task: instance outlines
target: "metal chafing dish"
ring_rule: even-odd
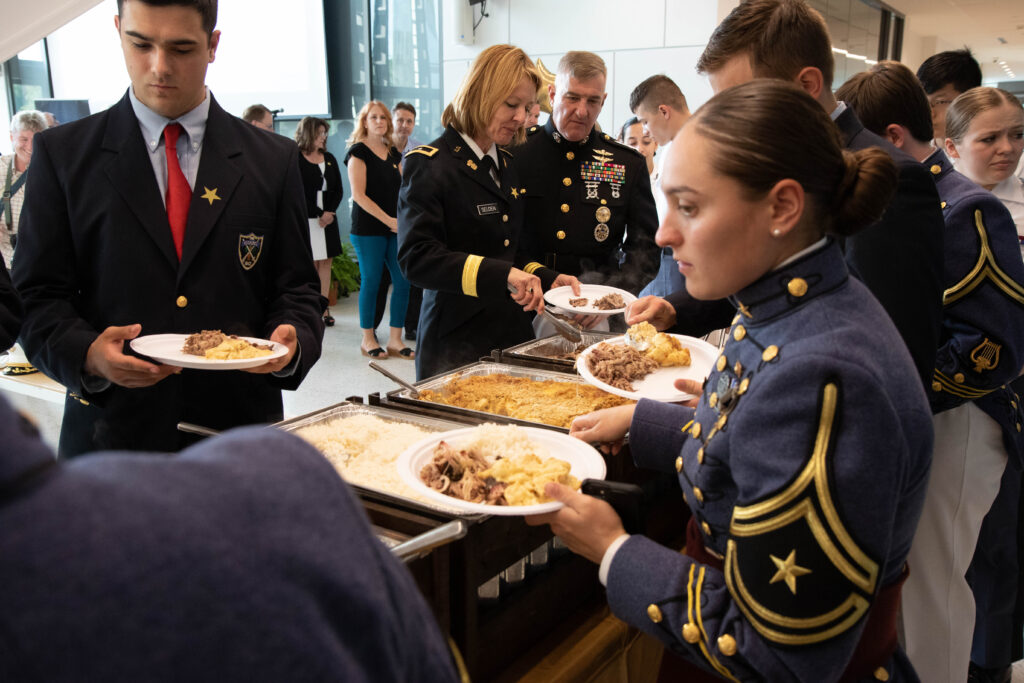
[[[579,608],[600,599],[600,589],[592,564],[578,556],[553,550],[551,531],[546,527],[528,527],[521,518],[483,515],[467,516],[378,488],[357,484],[352,486],[359,496],[376,534],[407,566],[442,627],[455,641],[474,680],[489,680]],[[279,423],[274,426],[289,431],[343,417],[367,414],[386,420],[419,426],[432,431],[455,429],[493,419],[494,415],[482,414],[486,419],[478,420],[420,410],[417,405],[382,405],[375,394],[367,406],[355,399]]]
[[[538,422],[523,420],[503,415],[438,403],[415,397],[406,389],[397,389],[387,393],[384,399],[370,397],[371,403],[394,407],[401,405],[412,406],[419,412],[437,417],[448,417],[475,424],[486,422],[492,422],[550,429],[567,433],[569,429]],[[547,380],[580,384],[586,384],[579,376],[560,371],[497,362],[485,358],[478,362],[466,365],[444,374],[415,383],[415,387],[420,391],[426,390],[441,391],[449,381],[458,378],[492,375],[504,375],[542,381]]]
[[[565,372],[575,372],[575,358],[567,357],[576,350],[576,345],[558,334],[549,337],[533,340],[502,350],[493,352],[492,356],[495,362],[522,365]],[[604,340],[620,336],[620,334],[607,332],[584,332],[580,348],[584,348]]]
[[[336,419],[342,419],[360,415],[368,415],[393,423],[413,425],[430,432],[447,431],[464,427],[465,423],[374,405],[367,405],[352,401],[346,401],[323,409],[277,423],[276,427],[285,431],[293,432],[308,426],[323,424]],[[383,502],[397,504],[423,512],[444,514],[449,516],[474,517],[453,509],[410,497],[362,482],[348,482],[364,497],[368,496]]]

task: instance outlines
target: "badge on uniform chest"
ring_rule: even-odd
[[[239,235],[238,255],[241,264],[244,270],[250,270],[255,266],[259,259],[261,254],[264,238],[263,236],[258,236],[254,233]]]
[[[477,205],[478,215],[483,216],[499,213],[499,209],[497,203],[490,203],[486,204]]]
[[[599,188],[601,183],[606,183],[610,186],[612,198],[619,199],[621,194],[621,188],[625,181],[625,165],[612,163],[614,154],[606,150],[600,149],[594,151],[592,160],[583,161],[580,165],[580,174],[585,186],[586,199],[591,200],[599,199]]]
[[[719,374],[714,385],[714,389],[709,399],[709,404],[719,415],[728,415],[735,409],[741,396],[749,383],[749,379],[742,379],[728,368]]]

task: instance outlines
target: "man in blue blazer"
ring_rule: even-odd
[[[60,463],[29,423],[0,398],[0,605],[0,681],[381,681],[439,683],[456,681],[450,653],[434,619],[411,578],[375,537],[355,497],[321,454],[297,437],[269,428],[244,428],[191,447],[178,455],[103,453]]]
[[[11,282],[10,276],[4,264],[0,264],[0,350],[6,350],[14,344],[20,331],[22,314],[21,304],[18,295]]]
[[[214,59],[220,32],[215,30],[217,0],[166,2],[120,0],[116,22],[132,85],[123,99],[109,110],[37,135],[30,183],[32,190],[24,206],[18,267],[13,275],[26,309],[21,341],[32,363],[68,388],[59,451],[68,456],[101,448],[175,451],[188,442],[175,429],[179,421],[196,422],[216,429],[281,419],[281,388],[295,389],[319,356],[323,331],[321,299],[310,253],[295,144],[265,135],[224,111],[205,87],[206,68]],[[132,356],[127,343],[139,335],[198,332],[203,329],[267,338],[287,346],[286,356],[246,372],[185,371]]]
[[[943,221],[937,189],[929,173],[915,160],[864,127],[851,109],[836,100],[831,90],[834,62],[828,30],[823,18],[803,0],[756,0],[738,5],[715,30],[697,65],[698,72],[706,74],[715,93],[755,78],[779,78],[794,82],[816,99],[835,121],[846,150],[854,151],[877,146],[890,154],[900,175],[894,197],[880,220],[845,241],[844,252],[851,272],[869,288],[893,321],[913,359],[924,387],[930,387],[942,316],[943,270]],[[646,297],[633,305],[626,314],[629,325],[648,319],[657,327],[697,336],[729,325],[735,309],[726,301],[701,301],[691,298],[684,288],[663,299]],[[770,163],[770,159],[749,159],[750,164]]]

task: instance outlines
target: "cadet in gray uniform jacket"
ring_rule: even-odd
[[[430,683],[456,680],[449,652],[434,620],[409,575],[374,536],[356,500],[325,458],[301,439],[272,429],[243,428],[192,447],[177,455],[106,452],[59,463],[29,422],[0,400],[0,604],[0,681],[401,681]]]
[[[897,641],[896,620],[907,555],[924,498],[932,443],[931,413],[911,359],[890,319],[864,285],[850,275],[837,242],[822,233],[846,235],[871,222],[884,208],[897,173],[883,150],[842,151],[838,132],[820,106],[792,83],[760,79],[721,92],[696,112],[674,141],[662,180],[670,208],[659,234],[683,267],[689,293],[704,300],[728,296],[736,311],[729,337],[694,406],[645,401],[576,418],[571,433],[588,442],[618,442],[628,430],[637,465],[676,473],[691,512],[684,555],[624,530],[607,503],[549,484],[547,492],[569,506],[542,518],[574,550],[600,564],[611,610],[624,621],[657,637],[674,652],[665,659],[673,666],[699,667],[729,681],[917,681]],[[750,167],[739,149],[776,163]],[[672,680],[691,680],[692,673],[672,671]]]

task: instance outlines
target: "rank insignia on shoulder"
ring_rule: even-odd
[[[426,145],[420,145],[407,152],[405,156],[408,157],[414,154],[421,154],[428,157],[433,157],[438,152],[437,148]]]
[[[753,627],[766,639],[783,645],[805,645],[826,641],[854,627],[868,611],[877,588],[880,570],[878,562],[866,554],[846,528],[833,498],[829,459],[833,447],[832,438],[840,391],[836,383],[827,383],[822,390],[817,437],[805,466],[785,488],[766,498],[735,508],[726,550],[725,575],[728,590]]]

